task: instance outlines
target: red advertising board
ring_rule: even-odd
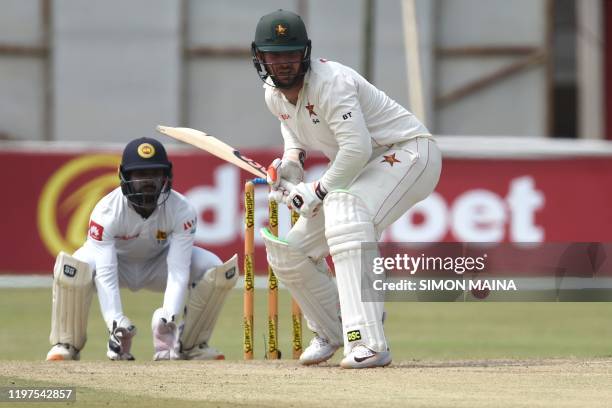
[[[612,241],[612,159],[604,157],[586,158],[518,159],[445,159],[440,183],[432,196],[419,204],[386,231],[382,239],[389,241],[468,241],[506,242]],[[89,213],[100,198],[118,185],[117,168],[121,152],[73,151],[69,152],[6,150],[0,152],[0,165],[5,176],[5,187],[1,208],[3,232],[0,236],[0,273],[50,273],[58,250],[72,252],[82,244],[86,235]],[[203,152],[192,150],[170,150],[170,157],[174,164],[175,188],[187,196],[199,213],[196,243],[214,252],[222,258],[242,252],[243,210],[243,186],[248,174]],[[257,189],[256,227],[265,225],[267,211],[265,185]],[[265,165],[278,155],[277,151],[244,151],[244,153]],[[325,159],[315,158],[308,163],[308,177],[313,178],[324,169]],[[257,241],[256,270],[262,270],[265,257],[261,241]],[[289,227],[289,213],[280,211],[281,233]]]

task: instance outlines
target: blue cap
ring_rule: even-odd
[[[157,140],[152,138],[143,137],[131,141],[127,144],[123,152],[121,166],[121,171],[126,172],[141,169],[152,169],[161,168],[170,171],[172,167],[172,163],[168,160],[166,151],[162,144]]]

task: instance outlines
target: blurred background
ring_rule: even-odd
[[[313,42],[313,57],[322,57],[350,65],[400,103],[421,116],[434,134],[442,135],[533,136],[604,139],[612,137],[612,126],[606,113],[611,108],[612,92],[607,72],[611,72],[612,40],[612,3],[608,0],[353,0],[235,1],[203,0],[0,0],[0,139],[23,141],[124,141],[152,134],[156,123],[194,127],[222,137],[232,145],[257,148],[279,143],[277,120],[266,111],[261,84],[251,64],[250,47],[258,17],[282,7],[302,14]],[[409,95],[420,87],[422,99]],[[416,65],[422,69],[414,75]]]
[[[611,241],[612,159],[612,102],[612,0],[295,0],[289,1],[251,0],[0,0],[0,140],[0,171],[11,176],[19,168],[19,177],[9,177],[8,186],[14,198],[0,203],[0,223],[12,233],[0,235],[0,273],[48,273],[58,251],[75,251],[84,241],[89,215],[96,202],[118,184],[116,169],[124,143],[140,136],[155,136],[170,147],[175,173],[174,188],[187,196],[199,214],[196,242],[226,258],[241,250],[243,232],[242,191],[247,174],[199,150],[178,144],[154,131],[157,124],[192,127],[213,134],[265,165],[280,155],[282,141],[278,121],[265,107],[262,84],[252,65],[250,46],[259,17],[282,7],[302,15],[313,43],[313,58],[327,58],[351,66],[423,120],[436,137],[444,155],[444,169],[436,191],[393,224],[385,233],[382,240],[400,242],[472,241],[481,242]],[[326,159],[311,153],[307,162],[307,179],[314,180],[325,170]],[[256,227],[267,223],[265,186],[260,186]],[[281,212],[281,234],[289,228],[289,216]],[[258,236],[257,251],[263,272],[265,255]]]

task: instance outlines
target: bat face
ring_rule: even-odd
[[[262,177],[266,177],[267,173],[266,168],[254,160],[242,155],[238,150],[234,149],[233,153],[238,159],[242,161],[246,164],[252,167],[257,171],[261,178]]]
[[[161,133],[168,136],[201,149],[221,159],[231,163],[259,177],[266,178],[266,168],[254,160],[244,156],[237,150],[218,139],[203,132],[189,128],[160,126],[156,129]]]

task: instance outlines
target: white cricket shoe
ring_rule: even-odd
[[[68,344],[58,343],[51,348],[47,355],[46,360],[49,361],[61,361],[80,360],[80,352],[75,349],[72,345]]]
[[[326,339],[316,335],[311,341],[309,345],[299,357],[299,362],[303,365],[314,365],[326,361],[331,358],[341,345],[332,344]]]
[[[356,345],[342,361],[341,360],[340,367],[347,369],[369,368],[380,367],[384,367],[390,364],[392,360],[390,351],[380,352],[376,352],[363,345]]]
[[[225,360],[224,354],[218,350],[210,346],[205,342],[187,351],[182,351],[182,358],[186,360]]]

